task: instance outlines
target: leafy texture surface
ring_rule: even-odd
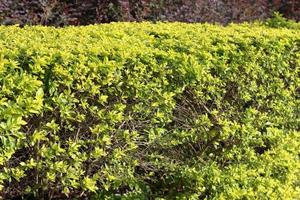
[[[299,159],[300,133],[300,29],[270,28],[256,24],[231,25],[224,27],[205,24],[161,23],[114,23],[105,25],[60,28],[44,27],[0,27],[0,188],[2,198],[22,197],[48,198],[143,199],[296,199],[300,197],[300,163]]]
[[[115,21],[142,21],[146,20],[157,21],[205,22],[216,22],[226,24],[233,22],[239,23],[244,21],[263,20],[270,18],[273,12],[279,12],[289,19],[300,20],[300,0],[204,0],[29,0],[0,0],[0,24],[38,24],[59,26],[70,25],[81,25],[110,22]]]

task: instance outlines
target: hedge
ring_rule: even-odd
[[[113,23],[111,24],[58,28],[37,26],[21,28],[17,26],[0,27],[0,185],[2,198],[71,199],[272,199],[298,199],[300,193],[300,29],[272,28],[259,24],[232,24],[226,27],[206,24],[160,23]]]

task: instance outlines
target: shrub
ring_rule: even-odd
[[[275,29],[256,24],[230,25],[226,27],[204,24],[162,23],[113,23],[113,24],[58,28],[37,26],[20,28],[16,26],[0,27],[0,167],[1,196],[6,199],[21,197],[50,198],[141,199],[293,199],[300,197],[300,165],[299,156],[300,134],[300,35],[298,29]]]
[[[56,26],[79,25],[83,25],[99,23],[105,23],[115,21],[141,21],[145,20],[160,21],[205,22],[227,24],[231,22],[239,23],[245,21],[264,20],[270,17],[275,10],[281,13],[286,17],[298,21],[300,20],[300,1],[294,0],[257,0],[253,1],[213,0],[59,0],[0,0],[0,24],[12,24],[29,25],[38,24]]]
[[[265,21],[265,25],[266,25],[273,28],[283,28],[296,29],[300,29],[300,23],[295,22],[294,20],[290,20],[283,17],[281,13],[275,12],[273,15],[273,17]]]

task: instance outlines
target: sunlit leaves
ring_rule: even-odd
[[[0,187],[6,198],[22,198],[25,194],[42,195],[53,195],[58,198],[91,198],[96,192],[102,199],[113,197],[143,199],[267,199],[295,199],[299,197],[299,121],[299,63],[299,30],[273,29],[255,24],[232,24],[227,27],[205,24],[157,23],[117,23],[96,26],[55,28],[51,27],[0,27],[0,34],[4,36],[0,43],[0,167]]]

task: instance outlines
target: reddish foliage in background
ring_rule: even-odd
[[[114,21],[131,21],[154,20],[172,21],[195,22],[216,22],[224,24],[231,22],[235,22],[252,21],[258,19],[262,20],[271,16],[274,11],[278,11],[286,17],[299,21],[300,17],[300,0],[33,0],[29,1],[25,0],[0,0],[0,22],[3,24],[37,24],[61,26],[66,25],[81,25],[99,23],[104,23]]]

